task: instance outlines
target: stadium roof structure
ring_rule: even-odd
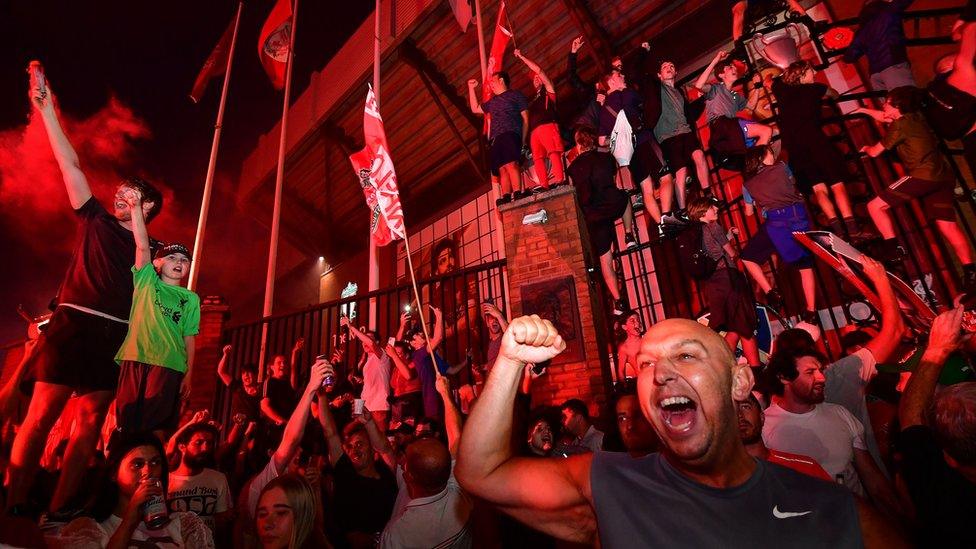
[[[474,22],[462,33],[446,0],[382,0],[380,25],[382,49],[380,107],[398,177],[408,229],[414,228],[461,198],[486,191],[489,183],[481,118],[470,113],[467,100],[467,80],[480,77],[477,31]],[[368,212],[348,155],[362,147],[363,104],[373,72],[373,18],[369,16],[324,68],[313,74],[306,90],[292,102],[289,118],[283,201],[282,234],[296,248],[312,256],[325,255],[335,264],[367,246]],[[613,55],[631,53],[644,41],[651,42],[653,54],[666,56],[680,65],[729,38],[730,18],[727,0],[508,0],[507,9],[516,47],[545,70],[557,87],[557,106],[562,111],[571,112],[566,59],[573,39],[582,34],[586,43],[579,55],[582,78],[594,81]],[[242,165],[238,197],[244,210],[269,225],[278,150],[279,124],[266,132]],[[530,94],[532,74],[513,54],[510,44],[503,63],[512,78],[512,87]],[[500,2],[483,0],[482,11],[486,46],[489,50]],[[309,32],[310,24],[299,22],[299,32]]]

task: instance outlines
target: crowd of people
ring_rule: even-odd
[[[137,177],[122,181],[108,210],[93,195],[46,87],[31,89],[31,101],[46,130],[81,231],[50,322],[37,341],[29,343],[15,380],[31,397],[25,418],[4,421],[1,545],[21,547],[556,547],[568,542],[604,546],[829,546],[973,546],[976,535],[966,519],[976,512],[976,388],[970,364],[976,350],[962,304],[939,314],[909,367],[896,367],[908,328],[887,272],[907,256],[893,228],[890,209],[916,199],[955,254],[965,274],[960,301],[976,296],[976,265],[953,208],[955,180],[938,140],[963,138],[967,159],[976,165],[976,9],[970,1],[954,31],[961,45],[930,86],[916,89],[907,60],[900,16],[910,1],[866,0],[847,61],[868,55],[872,89],[884,93],[879,110],[857,109],[887,126],[880,142],[862,147],[869,157],[896,150],[906,177],[871,200],[866,211],[883,239],[881,262],[863,257],[863,274],[880,303],[877,329],[846,333],[841,359],[828,361],[819,329],[806,329],[817,317],[812,255],[792,237],[815,226],[807,204],[817,206],[831,232],[858,240],[866,234],[845,187],[851,178],[842,154],[823,131],[822,102],[837,96],[802,59],[775,78],[740,91],[735,54],[720,50],[693,84],[702,96],[692,101],[676,83],[677,67],[642,43],[632,64],[618,57],[597,82],[583,82],[575,68],[581,37],[570,46],[568,77],[583,106],[573,122],[571,148],[556,108],[557,88],[544,70],[519,50],[514,53],[534,74],[532,99],[515,89],[504,71],[490,75],[491,100],[479,101],[474,80],[469,81],[470,109],[489,118],[490,161],[505,203],[525,195],[521,161],[530,150],[538,189],[574,185],[620,334],[616,353],[617,383],[607,404],[573,398],[554,406],[532,405],[532,385],[567,346],[554,323],[534,315],[511,319],[491,300],[479,301],[477,289],[433,283],[424,302],[408,305],[395,334],[380,334],[343,315],[339,322],[360,360],[354,366],[339,348],[313,359],[303,340],[261,366],[241,363],[225,345],[215,372],[231,401],[226,423],[208,410],[188,410],[200,317],[200,298],[182,286],[192,255],[184,245],[151,240],[147,227],[164,206],[161,192]],[[638,311],[629,309],[613,265],[616,221],[624,221],[623,247],[637,245],[634,211],[643,208],[658,236],[679,225],[680,270],[697,280],[711,311],[709,325],[681,318],[646,325]],[[743,172],[743,196],[748,214],[761,213],[760,229],[740,251],[721,219],[696,122],[703,113],[710,130],[709,153]],[[758,350],[754,283],[775,309],[784,299],[761,268],[773,255],[800,274],[804,322],[780,332],[766,358]],[[446,240],[432,250],[432,275],[445,276],[456,270],[457,246]],[[732,3],[735,39],[756,1]],[[760,89],[777,104],[775,121],[759,115]]]

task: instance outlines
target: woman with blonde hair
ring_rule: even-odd
[[[305,478],[297,474],[287,474],[276,478],[267,484],[260,494],[255,519],[255,528],[260,548],[265,549],[291,549],[331,547],[323,533],[321,496]]]

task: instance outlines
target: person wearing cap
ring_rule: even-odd
[[[133,189],[125,189],[123,197],[132,212],[133,233],[136,241],[135,263],[132,268],[134,288],[128,333],[115,358],[121,368],[116,399],[117,429],[122,432],[154,432],[159,435],[175,427],[179,419],[180,397],[188,398],[194,354],[194,336],[199,333],[200,301],[197,294],[179,285],[189,271],[191,254],[184,245],[175,243],[164,245],[152,257],[141,206],[142,195]]]

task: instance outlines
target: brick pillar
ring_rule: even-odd
[[[535,381],[532,388],[532,405],[557,405],[570,398],[578,398],[589,404],[591,415],[598,416],[606,402],[607,389],[610,383],[606,337],[606,313],[601,290],[596,286],[599,275],[598,258],[592,257],[587,229],[572,186],[567,185],[499,207],[506,238],[507,275],[512,307],[511,318],[523,315],[527,305],[523,300],[523,289],[527,285],[573,277],[578,310],[570,313],[577,316],[580,329],[578,340],[582,342],[582,359],[564,363],[557,357],[547,374]],[[546,209],[548,220],[545,224],[523,225],[522,220],[525,215],[534,213]],[[594,268],[594,276],[589,276],[588,267]]]
[[[229,315],[230,307],[219,297],[207,296],[206,300],[212,303],[201,304],[200,332],[195,339],[195,358],[191,382],[192,388],[189,409],[194,410],[208,409],[213,411],[218,380],[216,371],[222,348],[223,327]]]

